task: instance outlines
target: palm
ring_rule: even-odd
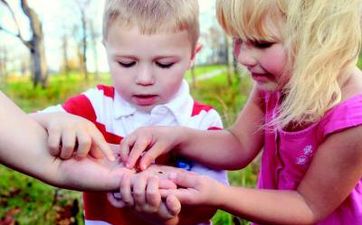
[[[119,189],[119,184],[121,177],[124,173],[133,173],[131,170],[124,168],[122,164],[118,162],[111,162],[107,160],[103,159],[95,159],[90,157],[80,160],[70,159],[61,162],[60,167],[63,174],[62,176],[69,181],[69,188],[75,188],[80,190],[97,191],[110,191]]]

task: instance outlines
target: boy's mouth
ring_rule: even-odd
[[[132,97],[135,103],[140,106],[146,106],[153,105],[155,104],[157,99],[157,95],[133,95],[133,97]]]

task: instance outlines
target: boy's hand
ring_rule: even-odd
[[[79,159],[84,158],[89,154],[95,158],[103,158],[103,154],[111,161],[116,160],[111,150],[100,131],[96,128],[94,124],[84,118],[64,112],[57,112],[55,113],[39,113],[31,115],[47,130],[49,136],[48,141],[49,150],[52,155],[60,157],[62,159],[68,159],[74,156]]]
[[[160,190],[169,189],[174,189],[177,187],[174,183],[167,179],[167,173],[170,171],[177,171],[177,169],[161,166],[154,165],[146,170],[134,175],[125,174],[121,179],[120,192],[115,195],[119,195],[116,200],[114,196],[116,193],[108,194],[108,198],[111,204],[117,207],[130,206],[134,207],[136,211],[143,213],[155,215],[164,220],[169,219],[177,215],[181,209],[181,203],[173,196],[166,196],[163,201],[161,198]]]
[[[139,162],[139,168],[143,170],[149,167],[155,160],[159,156],[168,152],[176,146],[178,145],[181,132],[180,128],[176,127],[143,127],[138,129],[121,141],[121,158],[127,167],[131,168],[135,167],[137,162]]]

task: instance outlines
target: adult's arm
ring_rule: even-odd
[[[72,159],[64,161],[50,155],[47,146],[47,133],[40,125],[22,111],[9,99],[0,91],[0,163],[28,175],[32,176],[52,185],[60,187],[78,190],[114,190],[119,188],[119,181],[122,174],[129,171],[104,160],[97,160],[89,158],[79,161]]]

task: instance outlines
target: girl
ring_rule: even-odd
[[[279,224],[362,224],[362,140],[359,136],[362,132],[362,73],[356,66],[361,43],[361,0],[292,0],[217,0],[217,13],[219,22],[226,32],[234,37],[234,49],[238,62],[247,68],[255,84],[247,102],[234,125],[226,131],[199,131],[188,128],[160,127],[143,128],[130,135],[122,144],[122,157],[129,167],[133,167],[142,153],[140,167],[145,168],[158,156],[174,149],[179,153],[216,168],[237,169],[245,167],[261,152],[262,157],[258,183],[258,189],[239,187],[228,187],[204,177],[186,172],[177,173],[172,175],[173,180],[185,189],[164,191],[164,195],[175,194],[181,202],[188,204],[204,204],[217,206],[224,210],[258,223]]]

